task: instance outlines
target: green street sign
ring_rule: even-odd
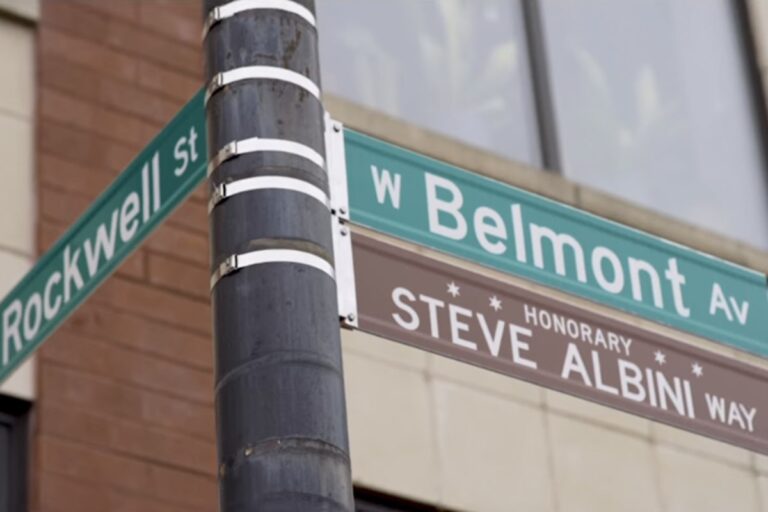
[[[349,130],[344,132],[351,221],[367,227],[616,308],[698,335],[764,356],[768,354],[768,300],[765,275],[548,199]]]
[[[760,355],[768,355],[768,297],[764,275],[545,198],[347,129],[344,133],[351,221],[355,223],[528,279]],[[208,156],[205,142],[204,91],[200,91],[139,155],[0,303],[0,382],[46,339],[204,179]]]
[[[0,382],[4,379],[58,327],[119,265],[192,191],[204,179],[207,162],[203,93],[201,90],[133,161],[81,217],[37,263],[0,304]]]

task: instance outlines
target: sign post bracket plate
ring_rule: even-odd
[[[333,120],[327,112],[325,118],[325,136],[326,160],[329,182],[332,230],[337,288],[337,300],[341,325],[349,329],[356,329],[358,325],[358,317],[351,235],[348,224],[349,220],[349,209],[346,161],[344,143],[344,133],[342,124]]]

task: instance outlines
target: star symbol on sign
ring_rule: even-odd
[[[497,296],[494,296],[490,298],[490,307],[497,311],[497,312],[502,309],[501,301],[499,300]]]
[[[697,377],[701,377],[703,374],[703,369],[701,365],[697,362],[696,362],[691,365],[692,373]]]
[[[657,350],[654,354],[654,358],[656,362],[660,365],[664,365],[666,362],[666,355],[659,350]]]
[[[448,283],[448,289],[447,293],[454,297],[454,298],[460,295],[460,287],[455,284],[455,282],[452,282]]]

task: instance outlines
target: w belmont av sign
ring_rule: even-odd
[[[205,177],[206,160],[203,95],[201,91],[187,105],[137,157],[56,244],[40,260],[0,304],[0,382],[55,329],[138,245]]]
[[[360,329],[368,332],[600,403],[763,453],[768,453],[768,372],[705,351],[572,306],[525,289],[507,284],[359,235],[353,235],[353,247]]]
[[[765,275],[724,261],[513,187],[469,172],[349,130],[345,130],[347,173],[352,221],[383,232],[517,275],[702,336],[762,355],[768,355],[768,300]]]

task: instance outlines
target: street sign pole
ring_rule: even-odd
[[[220,494],[220,510],[225,511],[353,511],[353,505],[335,277],[328,179],[325,169],[324,112],[320,98],[317,41],[313,1],[273,0],[269,2],[205,0],[206,112],[209,155],[210,213],[212,274],[211,281],[215,347],[215,391]]]

